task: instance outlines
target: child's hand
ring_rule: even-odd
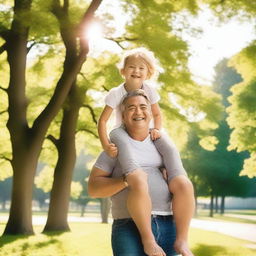
[[[117,156],[118,152],[118,150],[116,146],[114,145],[116,144],[110,143],[109,143],[104,149],[107,154],[111,157],[113,158]]]
[[[150,136],[153,141],[161,137],[160,131],[158,129],[154,128],[150,130]]]

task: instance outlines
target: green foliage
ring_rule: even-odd
[[[222,1],[214,0],[200,0],[201,2],[209,4],[209,5],[216,13],[218,15],[223,19],[226,20],[231,18],[235,16],[239,16],[242,19],[253,18],[255,15],[256,11],[256,7],[254,1],[246,0],[239,0],[235,1],[229,0]]]
[[[233,150],[232,151],[228,151],[229,140],[231,132],[226,121],[227,116],[223,108],[222,119],[218,124],[220,126],[215,130],[213,134],[216,137],[206,137],[200,138],[200,134],[198,134],[196,125],[191,131],[188,142],[187,153],[185,157],[184,163],[188,170],[195,184],[199,195],[204,195],[210,193],[218,196],[220,195],[225,196],[229,195],[236,196],[249,196],[251,187],[252,187],[255,181],[251,180],[246,177],[240,177],[239,174],[242,169],[244,159],[249,156],[246,152],[238,153]],[[214,88],[217,92],[221,93],[223,105],[228,104],[227,97],[231,94],[227,92],[232,88],[237,87],[232,83],[240,82],[241,78],[234,69],[227,66],[227,61],[225,60],[219,63],[216,67],[216,78],[214,82]],[[202,144],[203,148],[198,145]],[[215,144],[215,148],[213,148],[213,144]]]
[[[245,48],[239,53],[233,57],[230,63],[238,72],[243,77],[243,81],[232,88],[232,96],[230,96],[229,101],[231,105],[228,109],[228,122],[231,128],[233,129],[230,140],[230,149],[236,149],[238,152],[248,150],[252,157],[245,162],[242,173],[250,175],[252,178],[253,172],[256,177],[255,160],[256,145],[255,136],[256,129],[255,112],[255,97],[256,85],[255,67],[256,63],[255,54],[256,49],[255,42],[252,42],[249,46]],[[203,2],[208,4],[222,20],[226,20],[235,17],[242,20],[245,20],[254,22],[256,10],[256,6],[254,1],[244,0],[233,1],[231,0],[222,1],[210,0],[204,0]]]
[[[187,65],[189,56],[187,45],[181,38],[177,36],[172,26],[172,16],[182,9],[187,8],[193,13],[198,9],[194,1],[181,1],[177,2],[161,1],[149,1],[146,6],[142,1],[132,1],[132,5],[124,5],[125,12],[130,13],[131,20],[127,21],[126,32],[126,37],[129,43],[128,47],[144,46],[153,51],[158,60],[162,70],[157,81],[159,85],[158,90],[161,97],[160,106],[164,115],[164,123],[168,130],[172,136],[180,135],[175,139],[186,138],[188,129],[192,122],[198,122],[200,116],[205,118],[204,124],[208,124],[207,128],[203,124],[198,127],[202,136],[208,136],[212,129],[216,128],[216,121],[220,118],[219,114],[221,110],[219,96],[208,87],[200,86],[192,80]]]
[[[256,122],[255,118],[256,110],[256,78],[254,70],[256,64],[255,57],[255,44],[253,44],[244,49],[232,59],[230,63],[240,72],[243,78],[243,82],[236,85],[232,88],[232,94],[229,98],[231,105],[227,110],[229,115],[228,122],[231,128],[233,128],[230,141],[230,149],[235,149],[239,151],[243,151],[248,150],[251,154],[251,158],[245,161],[242,173],[243,175],[248,174],[248,176],[252,177],[254,172],[255,176],[256,174],[255,163],[256,141],[255,135],[256,131]]]

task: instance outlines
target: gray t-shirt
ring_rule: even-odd
[[[130,142],[133,149],[136,160],[144,171],[148,174],[149,193],[151,198],[152,204],[152,214],[167,215],[171,214],[171,195],[169,191],[167,183],[164,179],[159,169],[159,168],[163,166],[162,158],[153,143],[149,136],[143,141],[138,141],[133,139],[129,137]],[[112,203],[112,215],[114,219],[130,218],[126,205],[128,189],[126,188],[111,197]],[[102,152],[98,158],[94,166],[100,169],[109,173],[111,177],[121,177],[122,173],[120,164],[116,158],[112,158],[108,156],[105,152]],[[180,175],[184,175],[184,169],[180,170],[176,170],[175,176]]]

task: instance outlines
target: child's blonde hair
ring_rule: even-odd
[[[159,69],[158,66],[158,62],[154,55],[154,53],[143,47],[138,47],[140,48],[136,48],[129,50],[128,50],[125,52],[121,62],[119,65],[119,69],[121,70],[124,69],[127,62],[130,57],[138,57],[142,58],[145,62],[148,68],[148,78],[150,79],[155,76],[157,75]]]

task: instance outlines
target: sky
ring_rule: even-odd
[[[249,44],[256,36],[255,25],[251,22],[241,22],[234,18],[225,24],[218,22],[217,18],[213,15],[209,9],[204,8],[199,14],[198,17],[193,17],[185,13],[185,17],[188,24],[190,24],[190,28],[199,28],[203,31],[196,36],[191,34],[188,30],[183,30],[180,35],[184,40],[188,42],[191,56],[190,55],[188,66],[193,75],[194,80],[200,84],[206,85],[210,85],[214,78],[214,66],[224,58],[229,58],[240,51],[243,48]],[[92,41],[92,52],[99,53],[104,49],[111,49],[117,52],[121,52],[121,49],[114,43],[100,37],[99,27],[98,30],[94,27],[91,33]],[[115,19],[115,24],[119,24],[119,29],[122,33],[125,22],[124,14],[116,10],[117,6],[113,4],[110,10],[113,14]]]
[[[181,35],[184,40],[188,42],[191,54],[189,61],[189,67],[194,76],[194,79],[200,83],[209,85],[214,78],[214,67],[218,62],[224,58],[229,58],[236,54],[243,48],[247,46],[256,36],[255,27],[252,22],[240,22],[234,18],[225,24],[218,22],[217,18],[212,14],[210,10],[205,9],[200,12],[199,16],[195,18],[189,18],[189,24],[192,24],[192,27],[200,27],[203,32],[196,37],[191,35],[185,31]]]

